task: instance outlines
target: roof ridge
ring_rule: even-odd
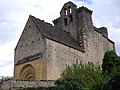
[[[49,25],[49,23],[46,23],[46,22],[39,19],[33,16],[30,16],[37,28],[41,31],[42,35],[43,35],[47,38],[60,43],[66,45],[75,49],[83,51],[81,47],[79,45],[77,41],[69,34],[65,31],[59,28],[54,27],[53,25]]]
[[[28,17],[31,18],[33,22],[38,29],[44,37],[45,35],[43,32],[38,26],[34,19],[41,21],[43,24],[44,20],[40,20],[40,19],[35,17],[31,15]]]
[[[40,19],[35,17],[35,16],[30,15],[30,17],[34,18],[43,22],[44,23],[45,23],[54,27],[52,24]]]

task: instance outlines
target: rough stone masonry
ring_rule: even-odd
[[[66,66],[74,64],[78,64],[82,61],[83,63],[94,62],[92,63],[101,65],[102,63],[102,59],[104,55],[105,52],[109,50],[114,50],[114,42],[109,39],[108,36],[107,28],[103,27],[98,28],[93,25],[92,20],[92,11],[85,7],[81,7],[77,8],[75,4],[71,2],[66,2],[63,6],[60,12],[60,17],[56,19],[53,21],[54,25],[54,26],[35,17],[31,15],[30,15],[23,31],[15,49],[14,68],[14,76],[13,80],[9,80],[0,82],[0,90],[14,90],[20,87],[36,87],[41,86],[45,87],[54,85],[54,80],[58,79],[59,78],[61,73],[66,67]]]
[[[109,50],[113,50],[114,48],[114,42],[109,39],[108,36],[107,28],[103,27],[98,28],[93,25],[92,20],[92,11],[87,8],[82,6],[82,7],[77,8],[75,4],[71,2],[66,2],[63,6],[60,12],[60,17],[58,18],[53,21],[54,25],[52,25],[31,15],[30,15],[23,31],[15,49],[14,70],[14,80],[55,80],[59,78],[61,73],[68,65],[77,64],[81,61],[84,63],[92,62],[95,64],[102,64],[102,59],[105,52]]]

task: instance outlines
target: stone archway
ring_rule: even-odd
[[[20,74],[19,74],[22,80],[35,80],[35,71],[34,67],[30,64],[28,64],[24,66],[23,67],[20,72]]]

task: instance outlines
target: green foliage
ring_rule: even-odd
[[[104,56],[103,60],[102,69],[104,73],[109,74],[107,75],[110,79],[109,82],[106,82],[106,85],[105,85],[103,90],[120,90],[120,84],[119,86],[120,82],[120,57],[118,56],[117,56],[116,52],[112,50],[113,51],[107,51]]]
[[[62,87],[66,88],[70,88],[68,89],[63,89],[65,90],[101,90],[102,87],[103,89],[102,85],[103,87],[106,83],[103,82],[107,82],[109,78],[108,77],[104,75],[103,77],[102,72],[103,71],[101,71],[99,66],[96,66],[91,63],[89,63],[85,65],[84,66],[81,62],[79,65],[74,65],[70,67],[70,66],[63,71],[61,75],[61,78],[58,80],[57,80],[55,84]],[[97,89],[96,88],[97,85]],[[99,88],[101,89],[98,89]]]
[[[113,50],[111,51],[107,51],[104,56],[103,60],[102,69],[104,73],[110,74],[112,71],[112,69],[120,65],[120,60],[115,51]]]
[[[55,82],[56,86],[57,86],[57,90],[82,90],[82,85],[81,87],[79,80],[80,82],[80,80],[76,78],[77,79],[60,79]]]
[[[111,79],[106,85],[107,86],[103,89],[106,90],[120,90],[120,74],[118,75],[116,75],[112,78]]]

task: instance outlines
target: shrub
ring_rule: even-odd
[[[55,82],[56,85],[62,88],[64,88],[64,90],[101,90],[102,87],[103,88],[106,83],[104,83],[108,81],[108,77],[102,74],[102,71],[101,71],[99,66],[96,66],[91,63],[85,64],[85,65],[81,63],[79,65],[75,65],[67,67],[62,73],[61,76],[61,78]],[[96,87],[97,85],[97,89]],[[99,87],[100,89],[98,89]]]

